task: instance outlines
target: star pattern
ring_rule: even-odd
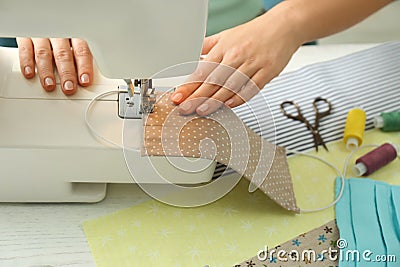
[[[249,231],[253,228],[253,224],[252,222],[247,220],[248,221],[242,221],[242,223],[241,228],[245,231]]]
[[[299,248],[317,246],[322,249],[329,245],[335,249],[338,232],[334,224],[325,224],[334,218],[328,213],[319,213],[316,217],[306,215],[284,220],[286,213],[281,210],[271,201],[265,201],[266,196],[258,194],[260,201],[251,201],[247,190],[248,184],[240,182],[239,187],[218,201],[207,206],[194,209],[178,209],[159,204],[153,201],[141,203],[135,200],[131,201],[134,206],[123,211],[85,222],[84,227],[94,257],[99,266],[105,266],[98,263],[111,263],[106,266],[162,266],[169,267],[198,266],[203,267],[207,265],[211,267],[231,266],[235,263],[243,261],[235,267],[248,267],[249,263],[256,265],[250,267],[275,267],[286,266],[274,258],[276,262],[260,262],[255,258],[245,259],[254,256],[255,252],[266,244],[273,245],[281,243],[280,248],[285,249],[293,247],[292,241],[297,239],[299,243]],[[328,170],[320,162],[316,163],[308,158],[292,156],[289,160],[289,164],[294,180],[294,187],[301,197],[300,206],[306,208],[310,208],[314,205],[329,203],[332,197],[334,173],[331,169],[326,175],[323,170]],[[327,159],[338,166],[342,163],[337,159],[343,157],[343,142],[329,144],[330,152],[326,155]],[[369,140],[384,140],[398,142],[399,134],[390,135],[390,140],[378,130],[369,134]],[[394,175],[386,178],[398,182],[398,171],[396,163],[393,167],[387,165],[388,174],[392,168]],[[310,230],[310,225],[317,226],[318,223],[324,226],[315,233],[314,231],[295,237],[298,233]],[[241,228],[243,219],[254,223],[253,228],[247,232]],[[161,232],[163,228],[173,231],[168,238],[162,238]],[[314,266],[337,266],[337,263],[329,262],[329,256],[322,264]],[[235,243],[239,248],[229,257],[221,256],[221,251],[227,253],[234,250]],[[126,234],[118,236],[117,232],[121,225],[126,229]],[[157,251],[160,262],[150,261],[148,255],[157,257]],[[205,217],[196,218],[200,211],[205,209]],[[297,266],[306,267],[315,265],[302,262]],[[325,235],[326,241],[318,240],[320,235]],[[214,195],[216,193],[211,191],[204,194]],[[195,246],[199,249],[188,253]],[[156,252],[150,253],[151,248]],[[200,252],[200,257],[195,256]]]
[[[331,260],[334,257],[328,258],[323,252],[329,251],[329,247],[334,248],[332,246],[339,236],[338,230],[335,221],[332,221],[309,232],[302,234],[295,238],[275,247],[275,251],[282,250],[286,252],[285,255],[280,257],[285,259],[284,261],[280,260],[277,254],[270,254],[268,258],[262,257],[260,258],[257,256],[236,265],[238,267],[248,267],[249,263],[253,267],[272,267],[293,266],[300,267],[317,266],[315,267],[337,266],[339,262]],[[302,254],[303,251],[308,251],[313,250],[315,255],[309,254]]]

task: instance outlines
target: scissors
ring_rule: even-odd
[[[292,101],[286,101],[282,102],[280,106],[281,110],[285,116],[291,119],[298,121],[303,122],[310,131],[312,132],[314,140],[314,147],[318,153],[318,146],[321,145],[328,151],[328,149],[320,134],[319,129],[319,121],[323,118],[331,113],[332,107],[330,101],[324,98],[318,97],[313,100],[313,107],[315,114],[315,122],[314,126],[304,117],[301,111],[299,106],[296,102]],[[287,106],[292,106],[296,109],[297,113],[296,115],[291,114],[287,112],[285,108],[289,107]],[[328,105],[328,109],[324,111],[320,111],[318,107],[318,103],[324,103]]]

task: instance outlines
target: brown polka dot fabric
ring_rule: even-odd
[[[263,139],[244,124],[229,108],[223,107],[218,111],[206,117],[200,117],[196,115],[183,116],[179,114],[177,107],[170,101],[169,94],[160,95],[153,112],[144,119],[144,141],[143,154],[154,156],[181,156],[214,160],[230,167],[250,181],[252,185],[259,189],[281,206],[290,211],[299,212],[294,195],[292,182],[286,158],[285,148],[276,146]]]

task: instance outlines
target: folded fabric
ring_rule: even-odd
[[[143,151],[144,155],[161,156],[180,156],[211,159],[224,164],[230,167],[250,181],[252,185],[259,189],[281,206],[290,211],[299,212],[294,195],[293,186],[287,162],[285,149],[270,143],[255,133],[242,122],[230,109],[225,107],[205,118],[196,115],[184,116],[180,115],[176,106],[169,100],[170,94],[167,93],[161,96],[155,105],[154,111],[145,118],[144,135],[144,146]]]
[[[346,179],[343,196],[336,206],[336,217],[342,243],[339,266],[399,266],[396,261],[400,259],[400,227],[399,223],[400,215],[400,187],[390,185],[386,183],[364,178],[353,178],[351,179]],[[338,195],[341,184],[340,180],[336,180],[336,191]]]

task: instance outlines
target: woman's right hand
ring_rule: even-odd
[[[206,38],[203,45],[203,54],[207,54],[206,58],[199,64],[197,70],[192,74],[187,82],[176,89],[171,98],[173,102],[179,106],[179,111],[185,115],[195,112],[201,116],[206,116],[216,111],[224,104],[230,107],[235,107],[249,100],[254,96],[269,82],[280,73],[287,64],[294,53],[302,43],[300,38],[294,33],[286,15],[277,14],[271,11],[247,23]]]

